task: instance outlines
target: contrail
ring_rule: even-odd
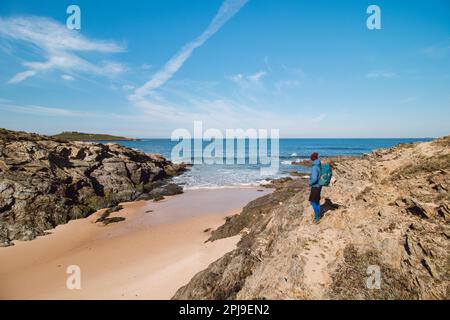
[[[132,94],[131,99],[142,98],[153,90],[158,88],[167,82],[182,66],[185,62],[192,54],[194,50],[202,45],[212,36],[245,5],[248,0],[225,0],[205,31],[195,39],[183,46],[181,50],[166,63],[163,68],[153,75],[151,79],[142,86],[136,89],[133,96]]]

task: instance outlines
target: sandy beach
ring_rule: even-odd
[[[216,228],[224,223],[225,217],[238,213],[250,201],[270,192],[270,190],[259,191],[254,188],[229,188],[231,189],[192,190],[159,202],[143,201],[122,204],[124,209],[111,215],[127,218],[122,222],[105,226],[95,222],[102,210],[85,219],[75,220],[49,231],[49,234],[28,242],[15,241],[13,246],[0,249],[0,299],[170,299],[179,287],[185,284],[198,272],[204,269],[211,263],[235,248],[240,236],[233,237],[213,242],[205,243],[210,234],[204,230]],[[81,289],[67,290],[66,283],[68,277],[67,268],[72,265],[79,266],[81,271]]]

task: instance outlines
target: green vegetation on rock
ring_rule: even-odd
[[[85,133],[73,131],[66,131],[59,134],[51,136],[57,139],[72,141],[130,141],[139,140],[137,139],[130,138],[119,136],[115,136],[107,134],[99,134]]]

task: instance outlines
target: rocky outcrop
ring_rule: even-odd
[[[13,239],[29,240],[60,224],[66,223],[70,220],[85,217],[99,209],[116,205],[120,202],[133,200],[139,198],[152,198],[151,192],[157,188],[159,194],[164,194],[165,180],[186,170],[184,165],[176,165],[159,155],[149,155],[115,144],[105,144],[65,141],[39,135],[0,129],[0,245],[9,245]],[[172,184],[169,189],[172,195],[175,189]],[[177,193],[182,191],[177,187]]]
[[[430,142],[402,145],[384,150],[379,150],[357,159],[340,158],[333,162],[335,182],[328,188],[324,188],[322,204],[323,218],[319,224],[313,223],[313,213],[307,200],[308,190],[304,178],[285,181],[274,193],[253,201],[237,216],[230,219],[212,234],[212,240],[241,233],[242,237],[236,249],[210,265],[207,269],[199,273],[185,286],[179,289],[173,299],[450,299],[450,229],[449,225],[450,136]]]

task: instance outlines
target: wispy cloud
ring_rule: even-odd
[[[17,42],[20,44],[26,44],[33,48],[45,61],[26,61],[22,64],[28,69],[15,74],[7,83],[13,84],[21,82],[41,72],[48,71],[54,69],[64,71],[81,72],[104,76],[113,76],[125,71],[126,67],[120,63],[109,61],[89,61],[78,54],[82,52],[116,53],[124,50],[123,46],[111,41],[96,40],[87,38],[77,31],[67,29],[65,25],[51,19],[43,17],[31,16],[21,16],[23,17],[0,18],[0,37],[10,42]]]
[[[61,74],[61,78],[64,80],[69,81],[74,81],[75,79],[73,76],[65,74],[64,74],[62,76]]]
[[[283,64],[282,67],[286,72],[292,75],[299,77],[305,77],[305,73],[303,69],[298,67],[289,67]]]
[[[280,93],[285,89],[292,89],[300,87],[302,83],[300,80],[295,80],[290,79],[286,80],[280,80],[275,83],[275,87],[278,93]]]
[[[299,111],[287,117],[281,113],[270,111],[271,105],[275,98],[273,92],[265,89],[266,85],[265,77],[272,74],[271,69],[268,65],[268,59],[264,59],[266,68],[247,74],[241,73],[224,77],[237,85],[239,90],[223,91],[223,86],[216,86],[216,83],[203,83],[198,81],[188,80],[169,81],[173,76],[191,56],[195,50],[201,46],[244,6],[247,0],[225,0],[216,15],[202,34],[192,41],[188,43],[143,85],[135,89],[128,97],[138,111],[135,115],[129,114],[120,116],[129,121],[143,122],[157,128],[161,124],[171,127],[189,127],[197,120],[203,120],[205,127],[222,129],[231,128],[283,128],[283,132],[297,132],[300,122],[305,130],[312,129],[325,118],[326,114],[305,114]],[[289,70],[290,78],[297,79],[304,75],[301,69]],[[293,82],[284,84],[293,86],[298,84]]]
[[[447,38],[447,39],[443,41],[440,43],[435,44],[422,49],[422,53],[426,55],[427,57],[432,58],[438,59],[447,57],[449,55],[450,51],[450,38]]]
[[[9,80],[8,81],[9,84],[13,84],[21,82],[25,80],[30,77],[34,76],[37,72],[34,70],[28,70],[26,71],[20,72],[15,75]]]
[[[254,84],[259,83],[262,78],[267,75],[267,72],[263,71],[258,71],[258,72],[248,75],[244,75],[240,73],[232,76],[227,76],[226,78],[237,84],[241,85],[242,86],[247,86],[251,84]]]
[[[203,120],[205,127],[214,128],[221,130],[232,128],[282,128],[284,133],[289,133],[298,131],[300,123],[303,130],[309,130],[315,128],[317,124],[325,119],[326,114],[312,115],[298,112],[294,113],[287,117],[279,113],[267,110],[261,106],[257,108],[244,102],[226,97],[221,97],[210,99],[196,95],[189,97],[185,96],[183,109],[180,108],[178,104],[165,98],[149,100],[139,100],[136,105],[142,113],[136,118],[141,121],[146,121],[156,123],[164,123],[172,126],[190,128],[195,120]]]
[[[322,113],[317,116],[310,119],[311,122],[322,122],[327,116],[327,114],[326,113]]]
[[[266,56],[264,58],[264,63],[266,67],[267,70],[271,72],[272,70],[272,69],[269,63],[269,58],[270,57]]]
[[[143,64],[139,67],[143,70],[148,70],[152,68],[152,65],[145,63]]]
[[[151,79],[142,86],[136,89],[134,93],[130,98],[132,100],[138,100],[143,98],[148,95],[151,91],[160,87],[164,84],[178,71],[197,48],[201,46],[212,36],[246,4],[247,0],[225,0],[219,10],[206,29],[202,34],[192,41],[188,43],[174,56],[166,63],[164,67],[153,75]]]
[[[287,67],[283,63],[282,68],[287,75],[287,78],[277,80],[274,84],[277,93],[281,94],[285,90],[295,89],[301,86],[306,80],[306,74],[302,68],[298,67]]]
[[[66,117],[80,117],[92,115],[90,113],[60,108],[54,108],[42,106],[34,105],[21,105],[15,104],[11,102],[3,102],[0,99],[0,109],[11,112],[28,114],[49,116]]]
[[[299,127],[306,131],[314,129],[320,121],[324,120],[326,115],[318,112],[302,112],[300,107],[298,111],[290,112],[289,116],[271,108],[274,96],[254,98],[248,95],[248,90],[234,92],[232,95],[222,92],[222,85],[213,85],[209,83],[202,84],[198,81],[172,81],[159,90],[151,92],[151,98],[138,100],[135,104],[138,112],[133,117],[130,113],[125,120],[142,122],[153,127],[164,122],[164,126],[191,128],[194,120],[202,120],[206,127],[224,130],[228,128],[282,128],[285,135],[294,134],[299,131]]]
[[[374,71],[376,72],[371,72],[366,74],[365,77],[368,79],[380,79],[382,78],[387,79],[398,78],[399,76],[398,74],[394,72],[384,71]]]
[[[267,72],[263,71],[259,71],[261,72],[258,72],[249,76],[248,77],[249,80],[255,82],[259,81],[260,79],[266,75],[267,75]]]
[[[133,90],[135,87],[135,86],[128,84],[126,84],[122,86],[123,89],[127,91]]]

